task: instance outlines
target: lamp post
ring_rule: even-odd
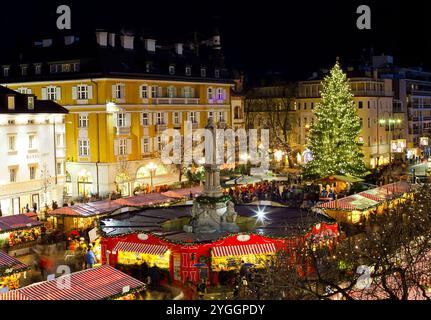
[[[150,173],[151,190],[152,193],[154,190],[153,180],[153,176],[157,168],[157,165],[156,165],[152,162],[150,163],[146,166]]]

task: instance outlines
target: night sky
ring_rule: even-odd
[[[281,72],[291,78],[308,76],[314,71],[322,67],[327,67],[335,61],[335,57],[348,58],[359,57],[363,49],[373,47],[376,54],[394,54],[396,64],[404,65],[431,67],[431,23],[427,21],[430,14],[425,5],[426,1],[360,1],[306,0],[298,1],[282,0],[248,1],[232,0],[170,1],[154,0],[129,1],[71,0],[53,1],[38,1],[14,1],[2,4],[1,35],[4,40],[1,49],[6,50],[33,35],[56,32],[57,6],[61,4],[70,5],[72,12],[72,30],[80,31],[91,30],[97,27],[104,27],[121,29],[122,26],[139,30],[149,29],[166,37],[188,35],[195,31],[206,33],[217,23],[222,34],[222,45],[229,64],[252,74],[262,74],[269,71]],[[356,25],[356,8],[361,4],[368,4],[372,10],[372,30],[357,30]]]

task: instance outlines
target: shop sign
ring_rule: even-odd
[[[406,148],[406,140],[404,139],[399,139],[397,140],[392,140],[391,143],[391,152],[396,153],[403,153]]]
[[[94,228],[88,232],[90,242],[92,242],[96,240],[100,235],[98,233],[98,228],[96,227]]]

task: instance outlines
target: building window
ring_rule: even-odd
[[[3,67],[3,75],[4,77],[8,77],[9,75],[10,67]]]
[[[371,146],[371,138],[372,137],[368,136],[368,146]]]
[[[207,90],[207,99],[209,100],[213,100],[213,88],[209,87]]]
[[[297,105],[298,109],[299,111],[301,108],[301,104],[299,101]]]
[[[169,73],[170,75],[174,75],[175,73],[175,66],[171,65],[170,67],[169,65]]]
[[[79,115],[78,118],[78,127],[81,128],[88,128],[89,119],[88,121],[88,115]]]
[[[34,97],[30,96],[32,97],[28,97],[28,108],[29,110],[33,110],[34,108]]]
[[[186,66],[185,71],[186,76],[191,76],[191,67],[187,67]]]
[[[184,87],[183,90],[183,97],[186,98],[191,98],[192,96],[192,88],[190,87]]]
[[[361,101],[358,102],[358,107],[359,109],[363,109],[363,102]]]
[[[36,136],[34,134],[30,134],[28,137],[28,141],[29,141],[28,147],[30,150],[35,149],[36,149]]]
[[[148,73],[151,72],[151,64],[150,63],[146,63],[146,67],[145,65],[146,69],[147,74]]]
[[[52,101],[58,100],[57,97],[57,91],[56,87],[52,86],[48,86],[50,87],[47,87],[47,99],[50,100],[54,100]]]
[[[224,100],[224,92],[222,88],[217,88],[216,94],[217,96],[217,100]]]
[[[143,126],[148,126],[149,124],[149,114],[145,112],[146,113],[142,113],[142,122]]]
[[[163,137],[159,136],[157,138],[157,143],[158,151],[162,151],[163,149],[163,143],[162,138]]]
[[[360,118],[360,127],[363,128],[363,118]]]
[[[21,66],[21,74],[22,76],[26,76],[28,72],[27,73],[28,69],[28,66],[24,65],[25,66]]]
[[[146,99],[148,98],[148,86],[146,85],[142,85],[141,88],[141,98]]]
[[[208,114],[208,119],[215,117],[214,116],[214,112],[213,111],[209,111]]]
[[[125,86],[122,84],[117,84],[113,86],[113,98],[116,99],[124,99],[125,97]]]
[[[163,113],[159,112],[157,112],[156,115],[156,123],[157,125],[161,125],[164,124],[164,120]]]
[[[8,125],[15,125],[15,120],[8,120]]]
[[[367,101],[367,106],[369,110],[371,106],[371,101]]]
[[[41,64],[36,64],[35,67],[35,74],[37,75],[41,74]]]
[[[11,183],[15,183],[17,180],[17,169],[15,168],[10,168],[9,171],[10,177],[10,181]]]
[[[64,135],[62,134],[56,134],[56,147],[63,147],[64,145]]]
[[[79,152],[79,156],[89,156],[89,140],[85,139],[81,139],[83,140],[78,140]]]
[[[118,151],[118,154],[121,155],[127,155],[127,139],[121,139],[119,140],[118,149],[119,147]]]
[[[77,88],[77,96],[78,100],[87,100],[89,96],[88,91],[89,93],[88,86],[89,85],[78,85]]]
[[[224,112],[218,112],[218,121],[223,123],[224,122],[225,122]]]
[[[143,153],[148,154],[146,153],[150,153],[150,148],[149,139],[148,137],[144,137],[143,139],[143,143],[142,147]]]
[[[234,110],[234,117],[235,119],[239,119],[243,118],[241,116],[241,108],[238,106],[236,106]]]
[[[30,166],[29,169],[29,175],[30,175],[29,179],[31,180],[35,180],[36,178],[36,167],[34,166]]]
[[[371,120],[372,119],[368,118],[368,128],[371,128]]]
[[[215,69],[214,76],[215,74],[215,78],[220,78],[220,70],[219,69]]]
[[[206,68],[201,68],[200,72],[201,76],[202,77],[206,77]]]
[[[311,102],[311,109],[314,110],[314,102]]]
[[[50,67],[50,73],[58,73],[60,70],[59,65],[57,64],[51,64]]]
[[[15,108],[15,96],[8,96],[8,109],[10,110],[14,110]]]
[[[307,104],[308,103],[304,102],[304,110],[308,109],[307,108]]]
[[[28,88],[24,87],[21,87],[16,90],[18,93],[25,94],[32,94],[32,90]]]
[[[62,175],[64,174],[63,167],[64,169],[63,162],[57,162],[57,175]]]
[[[177,125],[180,124],[180,119],[179,112],[174,112],[173,115],[173,123]]]
[[[154,85],[151,88],[151,94],[152,98],[157,98],[158,96],[158,87]]]
[[[8,151],[16,151],[16,136],[14,135],[9,135],[8,138]]]
[[[167,94],[169,98],[174,98],[176,95],[176,88],[172,86],[169,86],[167,89]]]
[[[190,112],[190,118],[189,120],[194,124],[198,123],[197,122],[197,112]]]
[[[124,113],[118,113],[117,116],[117,127],[126,127],[126,114]]]

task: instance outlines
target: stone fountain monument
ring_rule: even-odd
[[[189,225],[184,226],[184,230],[188,232],[199,233],[228,232],[238,232],[239,228],[236,223],[237,214],[234,208],[234,204],[231,200],[230,196],[223,194],[220,182],[220,167],[217,163],[216,133],[217,127],[212,118],[209,118],[206,128],[212,133],[211,162],[204,165],[205,171],[205,178],[204,189],[201,195],[196,198],[191,209],[191,219]]]

